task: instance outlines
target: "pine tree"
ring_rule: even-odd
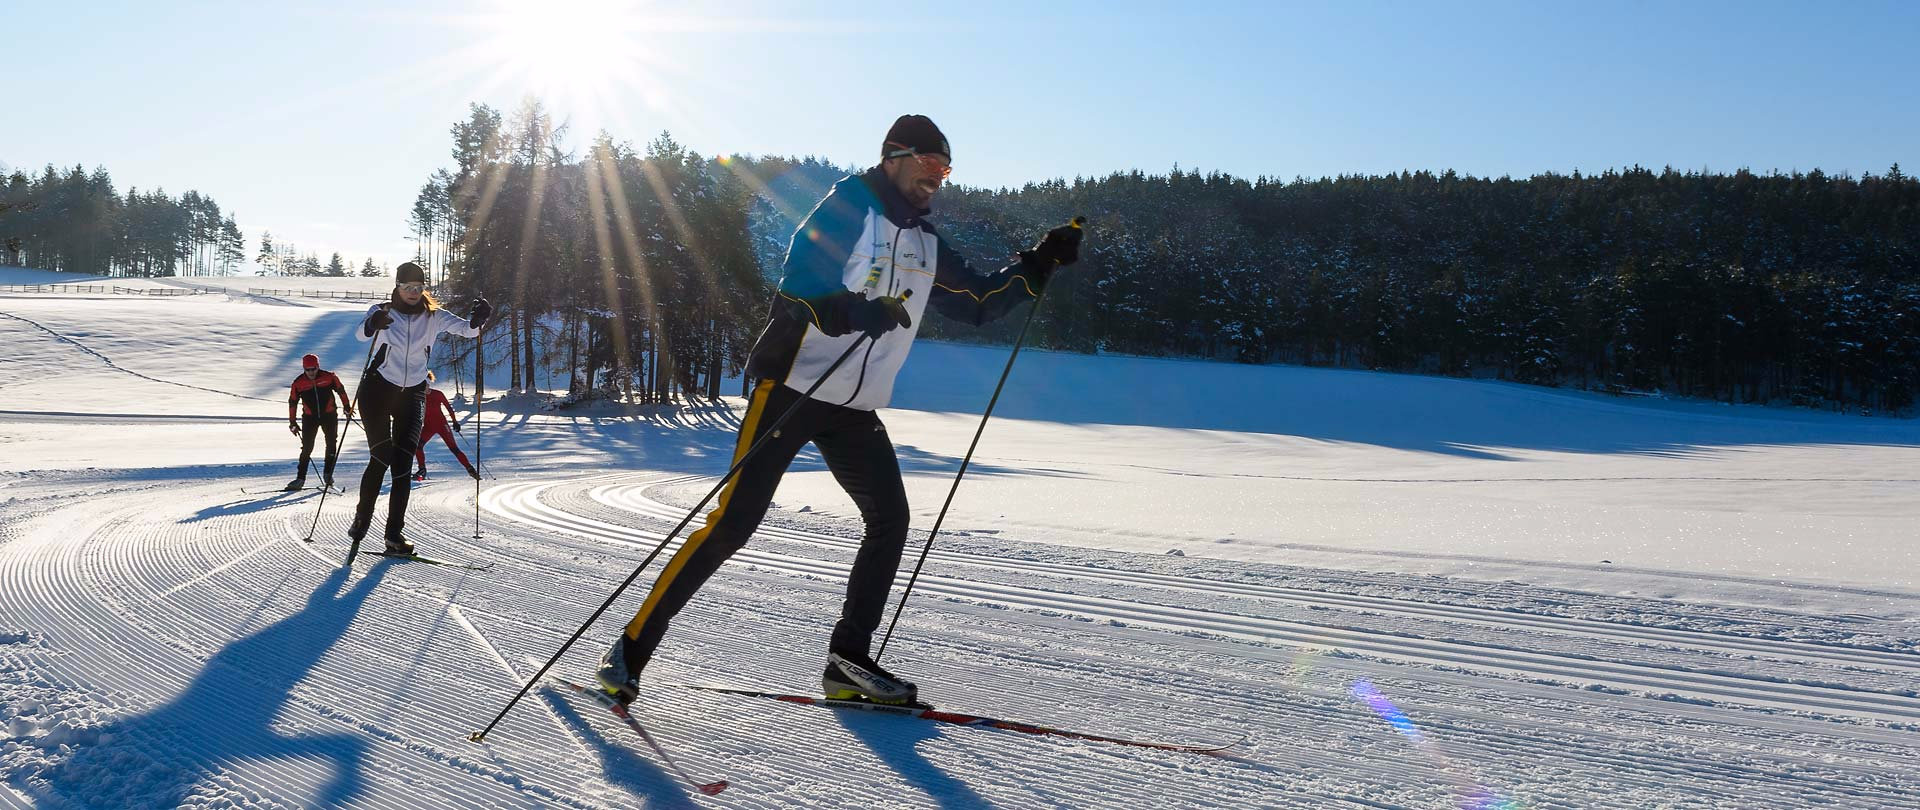
[[[265,275],[277,276],[284,274],[279,262],[279,257],[270,231],[263,231],[260,242],[259,250],[255,257],[254,261],[261,266]]]

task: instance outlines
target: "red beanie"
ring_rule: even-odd
[[[302,364],[303,368],[318,368],[320,364],[318,356],[308,353],[302,359]]]

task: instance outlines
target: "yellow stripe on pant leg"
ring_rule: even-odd
[[[654,584],[647,598],[634,618],[627,626],[625,632],[627,638],[636,639],[655,606],[690,557],[697,551],[724,514],[738,481],[737,477],[728,482],[720,494],[718,504],[707,516],[704,525],[689,536],[681,549],[676,552]],[[735,452],[731,464],[738,464],[752,444],[752,440],[764,415],[764,404],[778,382],[763,379],[753,393],[737,439]]]

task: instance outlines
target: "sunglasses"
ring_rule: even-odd
[[[894,151],[885,153],[884,158],[905,157],[913,157],[919,162],[925,172],[945,181],[951,174],[953,169],[944,156],[919,154],[915,149],[889,140],[886,144],[898,148]]]
[[[396,284],[397,289],[404,292],[411,292],[415,293],[422,292],[426,289],[425,283],[414,282],[412,283],[404,283]]]

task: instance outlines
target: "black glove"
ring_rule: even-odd
[[[853,331],[863,332],[872,338],[877,338],[896,327],[911,327],[912,319],[904,304],[904,298],[881,297],[872,299],[860,298],[854,301],[849,308],[847,320]]]
[[[388,327],[393,321],[393,317],[390,313],[387,305],[383,304],[366,318],[363,328],[364,334],[370,337],[375,333]]]
[[[291,434],[297,435],[301,432],[299,424],[297,420],[291,417],[290,416],[288,426]]]
[[[462,433],[461,422],[456,419],[451,422],[451,426],[455,433]]]
[[[484,298],[479,298],[475,301],[468,320],[469,326],[476,329],[480,328],[490,319],[493,309],[488,301]]]
[[[1085,232],[1081,226],[1084,220],[1077,217],[1072,223],[1051,229],[1031,250],[1021,253],[1024,258],[1040,262],[1048,269],[1075,263],[1079,257],[1079,247]]]

